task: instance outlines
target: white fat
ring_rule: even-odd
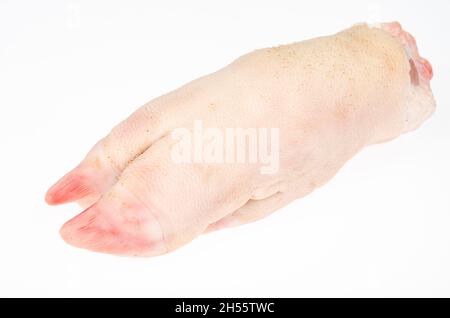
[[[408,89],[406,101],[405,105],[406,109],[405,129],[404,132],[412,131],[419,127],[434,111],[436,106],[431,90],[423,84],[418,85],[414,85],[410,84]]]

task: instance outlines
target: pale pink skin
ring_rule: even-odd
[[[342,165],[365,146],[394,138],[419,126],[434,110],[434,102],[429,85],[432,74],[431,65],[419,55],[413,38],[395,22],[376,26],[358,25],[337,34],[293,44],[258,50],[241,57],[226,67],[145,104],[98,142],[81,163],[53,186],[47,193],[46,200],[50,205],[76,201],[89,208],[66,223],[61,230],[62,238],[71,245],[95,251],[123,255],[155,256],[171,251],[189,242],[202,233],[258,220],[296,199],[306,195],[332,178]],[[258,164],[177,164],[171,159],[170,152],[173,142],[169,132],[178,127],[192,128],[193,121],[199,119],[209,127],[280,127],[280,167],[277,174],[261,175]]]

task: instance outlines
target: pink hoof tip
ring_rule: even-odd
[[[120,210],[116,210],[112,207],[106,208],[100,208],[95,204],[77,216],[65,223],[60,230],[60,234],[65,242],[76,247],[90,250],[96,252],[126,256],[157,256],[166,252],[164,241],[161,232],[159,224],[155,223],[150,219],[141,219],[138,223],[133,217],[130,221],[122,214]]]

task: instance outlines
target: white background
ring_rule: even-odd
[[[0,200],[0,296],[330,296],[450,296],[450,109],[450,51],[448,38],[450,1],[214,1],[0,1]],[[388,143],[368,148],[351,160],[329,184],[260,222],[204,236],[172,254],[150,259],[123,258],[93,253],[68,246],[60,239],[58,231],[63,222],[82,210],[76,206],[47,207],[43,199],[46,188],[80,160],[89,148],[115,124],[143,103],[194,78],[217,69],[242,54],[256,48],[291,42],[335,32],[361,21],[377,22],[397,20],[416,37],[422,55],[431,60],[435,73],[432,85],[437,102],[437,112],[420,129]]]

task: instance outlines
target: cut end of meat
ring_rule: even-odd
[[[430,62],[419,55],[419,51],[415,39],[411,34],[404,30],[399,22],[391,22],[372,25],[372,27],[380,28],[387,32],[400,41],[404,48],[410,64],[410,75],[411,83],[407,89],[406,112],[405,125],[404,132],[412,131],[419,127],[435,110],[435,101],[430,86],[430,81],[433,76],[433,70]]]
[[[388,32],[402,43],[405,48],[407,54],[413,67],[415,67],[417,73],[419,78],[424,82],[429,82],[433,75],[432,67],[429,61],[419,55],[419,53],[415,38],[411,34],[406,31],[402,29],[400,23],[396,22],[392,22],[390,23],[383,23],[378,25],[378,27]]]

